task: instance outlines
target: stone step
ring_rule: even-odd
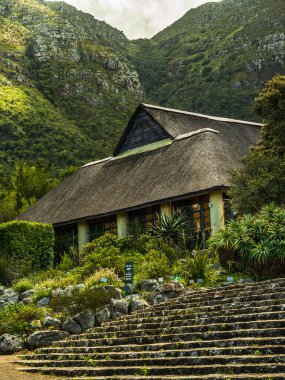
[[[143,316],[143,317],[163,315],[168,315],[172,313],[176,313],[177,310],[185,310],[187,309],[197,311],[201,310],[205,306],[212,306],[228,308],[232,307],[238,304],[241,305],[241,304],[250,303],[253,307],[257,301],[258,302],[262,303],[266,301],[270,301],[269,304],[284,299],[284,291],[282,290],[279,292],[256,295],[249,295],[240,297],[236,297],[216,299],[202,299],[199,301],[192,302],[188,300],[184,302],[180,301],[175,303],[161,303],[159,308],[154,308],[146,309],[138,313],[133,315],[129,315],[128,318],[119,318],[122,319],[129,320],[132,316],[138,317]]]
[[[171,327],[197,325],[207,325],[215,323],[227,323],[252,321],[265,320],[281,319],[285,319],[285,303],[282,311],[271,311],[255,313],[241,314],[232,315],[225,314],[212,316],[210,312],[210,314],[200,315],[198,316],[194,315],[190,315],[180,316],[179,318],[170,320],[166,317],[156,322],[146,322],[135,324],[122,324],[109,326],[107,325],[103,327],[92,330],[97,333],[104,332],[105,334],[108,332],[125,332],[133,330],[152,329],[164,328]],[[89,332],[82,336],[88,336]]]
[[[111,367],[72,367],[62,368],[42,367],[28,367],[20,368],[25,371],[33,373],[40,372],[43,374],[58,376],[67,376],[71,378],[75,377],[102,376],[125,375],[131,376],[136,375],[140,376],[145,375],[154,375],[158,376],[167,375],[176,375],[221,374],[227,374],[229,379],[232,374],[240,374],[249,373],[253,374],[280,373],[284,375],[285,369],[285,364],[281,363],[273,363],[269,365],[266,361],[262,363],[256,363],[236,364],[232,363],[226,366],[222,364],[186,366],[156,366],[118,367],[119,366]]]
[[[282,374],[271,373],[265,374],[252,374],[247,373],[235,375],[231,374],[230,377],[226,374],[217,374],[211,375],[213,374],[202,375],[194,376],[196,375],[181,376],[177,375],[173,376],[146,376],[112,376],[112,378],[103,376],[89,377],[84,377],[84,380],[132,380],[130,379],[137,380],[166,380],[164,379],[171,380],[284,380],[284,375]],[[78,378],[75,377],[74,380],[82,380],[82,377]],[[70,379],[63,379],[68,380]]]
[[[175,334],[178,336],[190,333],[200,333],[202,332],[207,333],[211,331],[230,331],[244,329],[257,329],[276,328],[278,327],[285,328],[285,320],[278,317],[280,319],[275,319],[251,321],[241,321],[225,323],[195,324],[193,325],[191,320],[189,325],[186,320],[183,324],[174,326],[164,327],[159,327],[152,329],[146,329],[142,325],[140,329],[114,332],[90,332],[80,335],[75,335],[70,337],[68,341],[72,342],[73,340],[84,339],[92,340],[103,339],[128,338],[137,337],[141,337],[157,335],[170,334],[170,335]]]
[[[33,367],[77,367],[75,368],[84,367],[111,367],[115,366],[122,367],[141,367],[145,366],[149,367],[156,366],[174,366],[215,365],[223,365],[228,366],[232,364],[243,364],[266,363],[271,366],[277,363],[285,363],[285,354],[275,355],[262,355],[259,354],[255,355],[230,355],[200,356],[198,357],[192,356],[151,358],[145,357],[141,358],[119,359],[115,360],[111,359],[107,356],[102,360],[98,359],[86,358],[79,360],[69,360],[71,359],[63,360],[23,360],[19,363]]]
[[[266,328],[262,328],[239,329],[227,331],[197,331],[188,333],[184,332],[179,336],[177,333],[173,334],[151,335],[136,336],[135,334],[131,337],[123,337],[119,338],[115,337],[108,337],[101,339],[83,339],[73,340],[69,339],[57,342],[54,345],[66,347],[66,346],[70,346],[74,347],[79,346],[86,346],[93,347],[105,345],[114,346],[112,345],[139,344],[147,344],[165,342],[178,342],[186,340],[214,340],[227,339],[239,337],[271,337],[284,335],[285,331],[285,327],[270,327]],[[273,321],[277,324],[281,321]],[[285,325],[282,321],[281,325]]]
[[[231,296],[235,297],[245,295],[243,294],[254,295],[270,293],[275,293],[279,292],[284,291],[285,283],[285,279],[281,279],[283,281],[277,284],[274,281],[273,285],[271,281],[265,288],[263,283],[255,283],[250,290],[246,289],[244,285],[239,285],[232,288],[231,286],[227,286],[223,288],[208,289],[203,291],[188,291],[186,294],[174,299],[166,301],[162,304],[155,305],[152,309],[155,310],[164,309],[165,305],[173,305],[187,302],[191,301],[195,302],[199,302],[202,300],[206,300],[216,298],[231,298]]]
[[[250,290],[242,288],[238,289],[232,289],[232,290],[227,287],[224,289],[218,288],[220,289],[209,290],[202,292],[197,291],[189,292],[174,299],[170,300],[164,302],[164,306],[166,304],[174,305],[181,302],[183,303],[188,302],[200,302],[201,300],[224,299],[224,298],[241,297],[253,295],[264,295],[270,293],[275,293],[279,292],[284,291],[285,285],[285,281],[277,285],[278,284],[274,284],[274,286],[269,286],[265,287],[261,286],[257,286]],[[159,305],[155,305],[155,309],[163,308],[162,304],[157,304]]]
[[[222,310],[226,312],[234,309],[238,310],[250,307],[275,306],[281,307],[284,303],[285,294],[282,295],[277,299],[265,299],[257,301],[237,302],[227,303],[223,303],[215,304],[214,302],[210,302],[206,305],[202,305],[193,307],[186,307],[182,304],[176,308],[164,311],[160,310],[155,311],[151,311],[152,309],[145,310],[145,313],[137,314],[131,314],[125,318],[120,318],[115,321],[108,322],[108,325],[115,325],[117,321],[117,323],[129,323],[130,320],[134,323],[142,319],[149,320],[153,318],[170,317],[174,317],[177,315],[184,315],[191,312],[196,314],[205,312],[213,310],[217,311]],[[106,324],[102,325],[105,326]]]
[[[80,353],[56,353],[28,354],[19,356],[20,359],[25,360],[41,360],[45,361],[60,360],[83,360],[94,359],[101,360],[107,357],[111,360],[140,359],[141,358],[186,357],[199,357],[205,355],[209,356],[222,355],[230,356],[231,355],[261,355],[284,354],[285,350],[285,338],[283,345],[261,345],[234,347],[217,347],[213,346],[209,347],[192,349],[189,348],[185,349],[178,349],[174,348],[170,350],[161,349],[157,351],[146,351],[106,352]]]
[[[264,312],[285,311],[285,298],[278,300],[274,305],[270,300],[268,306],[263,302],[259,301],[258,306],[248,306],[251,304],[242,304],[238,307],[236,304],[235,307],[224,309],[224,304],[220,307],[214,306],[207,306],[202,308],[200,312],[195,312],[195,309],[176,309],[176,312],[169,314],[165,316],[161,315],[157,316],[139,317],[133,315],[133,318],[131,320],[130,318],[126,320],[122,319],[117,320],[117,323],[111,322],[106,323],[100,328],[102,329],[107,328],[111,330],[115,327],[127,325],[128,326],[145,323],[159,323],[165,321],[165,317],[169,321],[175,321],[194,318],[202,318],[210,314],[213,318],[214,316],[227,315],[252,314]],[[96,332],[98,328],[97,326]]]
[[[170,342],[162,342],[158,343],[142,344],[103,346],[90,347],[86,346],[67,346],[55,347],[51,346],[38,349],[35,353],[46,355],[51,353],[60,354],[58,355],[74,353],[93,354],[109,352],[108,353],[119,353],[146,352],[159,352],[167,350],[183,350],[181,349],[190,350],[199,350],[210,349],[215,346],[218,349],[235,349],[241,347],[252,347],[275,346],[273,345],[281,346],[285,346],[285,333],[281,336],[267,337],[241,337],[219,340],[196,340],[188,341]]]

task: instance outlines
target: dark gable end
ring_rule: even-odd
[[[137,110],[131,119],[116,148],[114,152],[114,156],[136,148],[160,141],[171,137],[161,125],[156,121],[144,110],[139,106]]]

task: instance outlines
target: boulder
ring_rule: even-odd
[[[74,322],[75,321],[81,326],[82,332],[90,328],[94,327],[95,321],[95,316],[94,312],[90,309],[87,309],[73,317]]]
[[[42,331],[39,331],[35,332],[28,337],[27,340],[28,347],[32,349],[37,348],[48,346],[54,342],[62,340],[68,337],[69,336],[68,332],[64,331],[54,330],[46,330]]]
[[[153,290],[153,289],[159,285],[158,281],[154,279],[148,279],[141,282],[141,290],[144,291],[149,292]]]
[[[104,291],[106,291],[112,298],[117,299],[121,299],[122,297],[122,291],[120,289],[116,288],[112,285],[107,285],[103,287]]]
[[[112,299],[110,305],[110,307],[111,319],[115,319],[122,316],[128,315],[128,311],[129,303],[125,300]]]
[[[67,332],[71,334],[80,334],[82,331],[82,329],[80,325],[70,317],[68,317],[65,321],[62,326],[62,330]]]
[[[183,291],[184,290],[184,286],[178,282],[174,281],[172,281],[162,285],[162,290],[165,292],[174,292],[179,293]]]
[[[64,290],[60,288],[57,288],[53,290],[51,294],[51,298],[59,298],[64,296],[65,294]]]
[[[37,302],[37,306],[40,307],[44,307],[48,306],[50,302],[50,298],[49,297],[45,297],[41,299]]]
[[[247,278],[243,279],[239,279],[238,282],[240,284],[245,284],[252,283],[255,281],[251,278]]]
[[[62,326],[62,324],[60,320],[59,319],[48,316],[44,319],[43,326],[45,328],[61,328]]]
[[[108,322],[110,319],[110,312],[109,308],[104,308],[95,314],[95,318],[98,326],[102,325],[104,323]]]
[[[32,297],[35,292],[35,290],[33,289],[29,289],[31,290],[28,290],[24,292],[22,292],[19,296],[19,300],[21,301],[25,299],[29,299],[32,298]]]
[[[150,307],[150,306],[147,301],[146,301],[142,299],[136,299],[138,300],[133,300],[129,305],[129,313],[132,313],[136,311],[146,309]]]
[[[25,298],[20,302],[25,305],[32,303],[33,303],[33,299],[31,298]]]
[[[23,348],[23,341],[18,337],[13,335],[7,334],[3,334],[5,335],[0,336],[0,354],[12,354],[16,352],[21,351]]]
[[[162,285],[155,288],[151,297],[151,300],[152,304],[158,304],[166,301],[180,296],[185,293],[185,290],[183,285],[178,282],[174,281],[170,282]]]
[[[71,297],[75,289],[76,288],[72,285],[70,285],[64,289],[64,295],[68,297]]]

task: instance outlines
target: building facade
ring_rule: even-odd
[[[188,219],[187,233],[191,236],[203,236],[222,228],[230,215],[226,193],[229,186],[228,178],[230,170],[242,165],[241,158],[249,152],[249,147],[258,141],[261,125],[256,123],[214,117],[144,104],[140,104],[131,118],[114,151],[113,156],[84,165],[75,173],[66,179],[56,188],[52,190],[27,211],[21,215],[19,219],[53,224],[56,232],[56,252],[61,253],[67,250],[71,244],[81,250],[85,243],[108,232],[122,237],[132,233],[138,228],[143,231],[155,223],[159,214],[164,213],[169,215],[176,211],[183,211]]]

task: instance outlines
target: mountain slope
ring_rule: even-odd
[[[128,41],[122,33],[103,22],[95,20],[93,16],[85,14],[62,2],[46,2],[39,0],[3,0],[0,4],[0,139],[1,171],[14,164],[15,160],[40,158],[56,167],[64,167],[77,164],[109,154],[136,104],[140,98],[140,86],[137,73],[125,57],[125,53]]]
[[[154,102],[161,105],[209,114],[245,119],[255,119],[250,112],[253,100],[263,86],[265,82],[277,73],[285,74],[285,5],[284,0],[225,0],[218,3],[208,3],[187,12],[183,17],[151,39],[134,41],[129,48],[129,55],[136,66],[141,79],[145,85],[146,96],[149,102]]]

